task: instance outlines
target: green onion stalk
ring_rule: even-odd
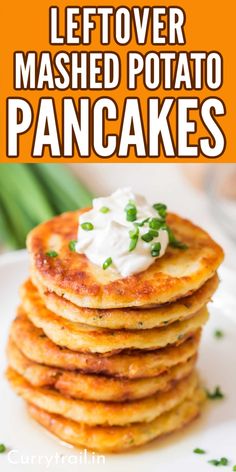
[[[24,248],[27,234],[33,227],[65,211],[72,211],[81,208],[90,206],[93,198],[91,193],[71,172],[66,165],[58,164],[0,164],[0,244],[11,249],[15,249]]]

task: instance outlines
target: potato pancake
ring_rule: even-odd
[[[143,308],[101,309],[96,309],[80,307],[46,289],[38,283],[38,289],[45,305],[49,310],[71,321],[78,322],[102,328],[117,329],[149,329],[162,326],[167,325],[176,321],[186,319],[195,313],[211,300],[211,298],[218,286],[219,280],[216,274],[203,285],[203,286],[191,295],[178,300],[172,303],[168,303],[152,308]],[[32,291],[32,282],[28,279],[24,285],[24,291]]]
[[[145,444],[154,439],[173,432],[182,428],[199,416],[202,405],[205,399],[205,394],[202,388],[196,388],[192,395],[177,406],[166,413],[164,413],[149,423],[147,422],[133,424],[126,426],[90,426],[76,422],[55,414],[49,413],[29,403],[28,408],[30,415],[39,423],[52,433],[61,439],[75,446],[89,449],[93,451],[106,452],[120,452]]]
[[[94,308],[115,308],[157,305],[173,301],[190,294],[198,289],[208,280],[212,277],[223,259],[223,251],[211,238],[207,233],[189,221],[174,214],[168,214],[167,222],[177,238],[187,244],[187,249],[183,250],[169,246],[164,256],[156,260],[147,270],[122,279],[118,272],[111,267],[106,270],[89,262],[85,255],[70,251],[69,242],[77,238],[79,216],[87,210],[78,211],[65,213],[38,226],[29,233],[27,240],[27,246],[30,253],[33,279],[35,283],[39,282],[40,285],[79,306]],[[55,257],[50,257],[50,251],[54,251]]]
[[[192,333],[203,326],[208,321],[208,312],[205,306],[190,318],[176,322],[164,327],[145,330],[114,330],[90,326],[85,324],[73,322],[59,316],[50,311],[45,307],[41,298],[37,290],[33,288],[31,291],[25,291],[24,286],[21,290],[21,298],[22,306],[20,310],[24,310],[31,322],[37,327],[42,329],[47,336],[57,345],[76,351],[96,353],[108,353],[115,349],[119,350],[130,349],[158,349],[177,342],[182,338],[186,338]]]
[[[9,366],[21,375],[32,385],[36,387],[49,386],[66,396],[81,399],[96,401],[116,401],[120,402],[134,400],[150,396],[160,391],[166,391],[173,386],[180,380],[190,374],[195,365],[197,356],[192,356],[189,360],[184,363],[178,364],[159,376],[151,378],[137,379],[118,379],[114,377],[109,377],[101,375],[84,374],[77,371],[72,372],[39,364],[27,358],[17,347],[13,341],[9,338],[7,350]]]
[[[9,367],[6,374],[9,382],[14,391],[25,400],[30,403],[51,413],[58,414],[74,421],[92,425],[123,425],[140,422],[149,422],[159,416],[163,413],[170,410],[192,395],[198,384],[198,377],[195,371],[187,377],[177,382],[175,386],[166,392],[161,392],[147,398],[128,402],[106,402],[90,401],[67,398],[54,390],[44,387],[34,387],[13,369]]]
[[[200,330],[198,330],[186,340],[180,339],[178,343],[165,348],[151,351],[142,351],[138,350],[118,352],[114,351],[108,355],[77,352],[57,346],[46,336],[42,330],[34,326],[26,316],[21,312],[19,316],[13,321],[10,332],[11,337],[17,346],[27,358],[41,364],[64,369],[69,371],[78,370],[85,373],[100,374],[122,378],[129,378],[131,379],[153,377],[167,371],[172,367],[180,363],[184,363],[191,357],[196,354],[200,340]]]

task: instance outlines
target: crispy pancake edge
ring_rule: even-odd
[[[166,413],[149,423],[140,423],[133,425],[120,427],[116,426],[111,427],[89,426],[66,419],[61,416],[49,413],[28,403],[28,410],[31,416],[40,424],[56,436],[74,446],[81,448],[86,448],[93,451],[115,453],[124,451],[147,443],[161,436],[171,433],[184,427],[198,417],[205,399],[205,395],[203,389],[197,387],[191,399],[189,398],[175,408]]]
[[[8,366],[6,376],[13,390],[25,400],[52,413],[58,414],[74,421],[92,425],[107,425],[111,426],[116,425],[122,426],[128,423],[147,422],[151,421],[165,412],[173,408],[192,395],[198,384],[198,377],[195,371],[186,378],[181,380],[171,389],[166,392],[160,392],[147,398],[123,403],[90,401],[67,398],[52,389],[35,387],[31,386],[25,379]]]
[[[182,320],[189,317],[195,313],[210,301],[219,284],[219,279],[216,273],[212,278],[207,281],[203,286],[191,295],[178,300],[172,303],[167,303],[153,308],[137,309],[133,308],[113,309],[96,309],[79,307],[62,297],[53,292],[46,290],[38,283],[38,289],[45,305],[49,310],[71,321],[84,323],[102,328],[115,329],[150,329],[167,325],[178,320]],[[23,291],[31,290],[32,282],[28,279],[23,285]]]
[[[156,377],[132,380],[128,379],[118,379],[114,377],[108,377],[101,375],[84,374],[77,371],[71,372],[61,369],[51,367],[29,360],[18,348],[12,339],[8,339],[7,354],[9,366],[26,379],[32,386],[39,387],[51,387],[58,391],[63,395],[69,397],[94,401],[115,401],[119,402],[135,400],[150,396],[160,391],[166,391],[174,386],[177,382],[190,374],[196,363],[197,355],[192,356],[187,362],[178,364],[167,371]]]
[[[152,351],[123,351],[121,354],[114,351],[108,355],[77,352],[57,346],[45,335],[41,329],[35,327],[26,316],[22,314],[13,321],[10,331],[10,335],[18,347],[24,354],[28,358],[36,362],[51,366],[65,369],[69,371],[78,370],[85,373],[92,373],[121,378],[137,378],[152,377],[161,374],[178,363],[185,362],[198,351],[201,335],[201,330],[198,330],[186,340],[180,340],[178,344],[173,345],[166,348]]]

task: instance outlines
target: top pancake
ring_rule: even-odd
[[[86,209],[79,212],[67,212],[38,226],[28,234],[27,243],[31,258],[34,282],[41,285],[81,307],[98,308],[114,308],[146,306],[162,304],[186,296],[195,291],[205,283],[213,275],[223,259],[223,251],[210,237],[207,233],[187,220],[173,214],[168,214],[167,221],[177,238],[187,244],[188,248],[184,250],[173,248],[169,246],[164,256],[156,260],[147,270],[122,279],[120,274],[112,268],[105,270],[91,263],[86,256],[70,251],[68,245],[70,241],[77,239],[78,221],[79,215],[87,210]],[[58,253],[57,257],[50,257],[45,254],[52,249]]]

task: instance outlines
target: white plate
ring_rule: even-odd
[[[202,417],[183,431],[153,442],[146,446],[124,454],[105,456],[105,465],[102,456],[98,465],[98,454],[88,454],[87,461],[91,464],[86,464],[86,457],[85,453],[60,442],[54,437],[47,433],[29,417],[25,409],[23,401],[12,392],[3,376],[6,365],[6,361],[4,352],[10,324],[15,314],[15,309],[18,302],[18,289],[21,282],[26,278],[28,271],[27,253],[20,251],[0,257],[0,314],[1,318],[0,341],[1,356],[0,431],[0,443],[5,443],[12,452],[0,454],[0,470],[4,472],[14,471],[21,472],[40,472],[46,470],[57,470],[64,472],[69,470],[82,471],[126,472],[132,468],[135,472],[143,471],[178,472],[202,472],[214,470],[213,466],[207,463],[208,459],[226,457],[231,461],[229,467],[224,467],[224,471],[231,470],[236,461],[236,293],[235,274],[224,267],[220,273],[222,282],[213,302],[210,306],[211,318],[204,332],[199,362],[199,368],[206,385],[209,389],[213,389],[216,385],[220,385],[225,395],[225,399],[221,400],[209,401]],[[213,334],[215,329],[222,329],[225,335],[223,339],[216,339]],[[196,446],[205,449],[208,453],[204,455],[197,455],[192,452]],[[47,460],[52,462],[49,466],[45,465]]]

